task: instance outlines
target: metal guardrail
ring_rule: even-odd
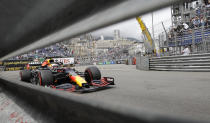
[[[203,72],[210,72],[210,54],[206,53],[207,54],[199,54],[184,56],[169,56],[157,58],[158,57],[150,58],[149,61],[149,69],[151,70],[168,71],[180,71]]]

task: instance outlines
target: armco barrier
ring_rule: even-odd
[[[139,53],[136,58],[136,68],[142,70],[148,70],[167,71],[176,71],[195,72],[210,72],[210,53],[196,54],[192,54],[185,56],[181,55],[173,56],[155,57],[151,57],[143,56]]]
[[[177,56],[168,56],[157,58],[159,57],[154,57],[149,59],[149,68],[150,70],[167,71],[182,71],[199,72],[210,72],[210,53],[205,53],[203,54],[193,54],[185,56],[181,55]]]
[[[32,117],[37,120],[45,123],[48,122],[52,123],[53,122],[66,122],[81,123],[85,122],[92,123],[129,123],[127,122],[134,123],[171,123],[172,120],[175,123],[193,123],[192,121],[175,119],[173,118],[158,116],[140,112],[134,109],[131,109],[124,107],[115,106],[92,100],[83,98],[77,95],[78,94],[73,94],[65,92],[42,87],[33,85],[16,80],[9,79],[4,77],[0,76],[0,87],[6,90],[17,98],[25,103],[29,107],[31,111],[37,112],[38,113],[33,113]]]

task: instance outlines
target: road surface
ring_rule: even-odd
[[[136,70],[135,66],[127,65],[102,65],[98,66],[103,76],[111,76],[115,78],[116,87],[92,93],[78,94],[77,95],[85,98],[97,100],[97,101],[110,104],[116,106],[122,106],[141,111],[145,112],[182,118],[201,120],[205,120],[210,121],[210,72],[179,72],[157,71],[144,71]],[[1,75],[6,76],[13,79],[20,79],[18,75],[18,71],[13,71],[9,72],[2,72]],[[84,71],[85,67],[75,67],[79,70]]]

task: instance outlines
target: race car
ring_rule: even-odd
[[[62,63],[56,63],[51,59],[46,59],[38,69],[33,69],[21,70],[20,72],[20,76],[21,80],[27,82],[38,85],[50,87],[56,89],[69,91],[76,92],[88,92],[95,91],[99,89],[103,89],[109,87],[109,85],[114,85],[114,78],[112,77],[101,77],[101,73],[99,69],[97,67],[93,66],[87,68],[84,72],[80,72],[72,68],[66,68],[62,66]]]

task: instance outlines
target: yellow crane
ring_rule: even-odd
[[[142,32],[147,39],[148,40],[144,40],[145,49],[148,50],[145,52],[150,53],[156,53],[155,45],[154,41],[151,36],[151,35],[146,26],[142,20],[141,17],[136,17],[137,20],[139,24],[142,31]]]

